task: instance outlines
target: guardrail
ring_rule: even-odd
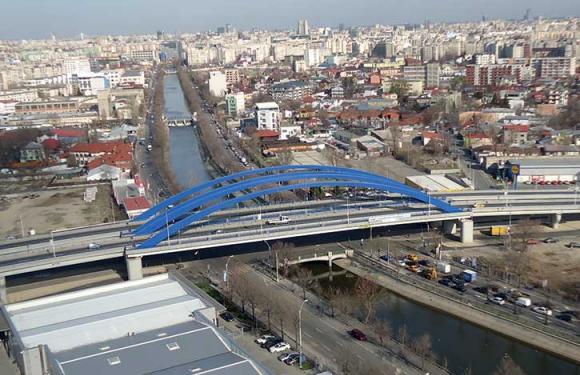
[[[533,321],[525,320],[504,313],[499,311],[489,309],[484,303],[477,303],[482,306],[476,306],[471,302],[458,297],[457,293],[450,293],[449,290],[440,288],[418,277],[412,277],[399,272],[398,271],[379,262],[375,259],[359,251],[355,251],[354,255],[357,260],[361,260],[369,266],[385,271],[388,276],[406,284],[450,301],[478,311],[486,314],[512,323],[526,329],[530,329],[549,336],[553,338],[575,346],[580,349],[580,343],[575,335],[571,334],[565,337],[549,329],[543,324],[537,324]]]

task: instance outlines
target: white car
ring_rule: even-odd
[[[279,342],[281,343],[276,344],[271,347],[270,347],[269,351],[272,353],[282,352],[290,349],[290,345],[289,344],[284,342]]]
[[[539,314],[550,316],[552,315],[552,310],[546,307],[542,306],[534,306],[533,308],[532,306],[532,311],[533,311]]]
[[[276,338],[275,336],[266,334],[255,340],[256,343],[261,345],[262,344],[263,344],[270,339],[272,339]]]
[[[97,243],[89,243],[88,245],[88,249],[93,250],[100,249],[101,247],[101,245]]]
[[[287,359],[293,356],[298,355],[300,354],[296,352],[288,352],[279,356],[278,359],[279,360],[283,362]]]
[[[491,299],[490,297],[490,302],[494,303],[495,304],[500,305],[500,306],[505,304],[505,300],[500,297],[492,297]]]

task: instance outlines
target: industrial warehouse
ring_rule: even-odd
[[[76,375],[107,374],[111,375],[152,374],[162,375],[179,374],[265,374],[251,360],[239,354],[239,350],[213,325],[216,319],[216,307],[212,306],[174,274],[162,274],[143,279],[104,286],[3,306],[2,311],[11,333],[8,345],[23,374],[30,375],[56,374],[61,375]]]

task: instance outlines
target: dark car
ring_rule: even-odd
[[[271,347],[283,341],[281,338],[274,338],[266,341],[265,343],[261,344],[261,348],[268,349],[269,351],[270,347]]]
[[[427,259],[422,259],[418,261],[419,265],[424,266],[429,266],[430,264],[429,260]]]
[[[229,322],[233,321],[234,319],[234,315],[227,311],[220,313],[220,316],[224,321]]]
[[[449,285],[453,284],[452,280],[448,279],[441,279],[437,282],[440,284],[446,286],[451,286]]]
[[[361,331],[357,329],[352,329],[352,330],[348,332],[350,336],[360,341],[367,341],[367,336]]]
[[[391,257],[387,255],[383,255],[378,258],[384,261],[387,262],[389,262],[391,258]]]
[[[496,293],[492,296],[494,297],[498,297],[508,301],[509,297],[506,293],[500,292],[499,293]]]
[[[482,294],[483,294],[487,295],[490,288],[481,286],[479,287],[474,287],[473,290]]]
[[[550,237],[545,239],[544,238],[543,242],[548,244],[552,243],[556,243],[560,241],[556,238]]]
[[[556,315],[556,318],[566,322],[572,322],[573,319],[571,314],[561,313]]]
[[[298,363],[299,362],[300,354],[298,353],[291,353],[287,358],[282,361],[287,365],[291,366]]]

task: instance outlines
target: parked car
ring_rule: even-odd
[[[560,313],[555,316],[556,318],[566,322],[572,322],[573,318],[571,314],[564,313]]]
[[[532,306],[532,311],[533,311],[539,314],[550,316],[552,315],[552,310],[546,307],[542,306],[534,306],[533,308]]]
[[[283,361],[285,364],[291,366],[296,364],[299,363],[300,358],[300,354],[298,353],[291,353],[294,354],[290,356],[290,357]]]
[[[560,241],[557,238],[549,237],[545,239],[544,238],[543,242],[548,244],[552,243],[556,243]]]
[[[290,349],[290,345],[288,343],[282,342],[280,342],[270,347],[269,350],[272,353],[276,353],[285,351]]]
[[[277,338],[268,339],[265,343],[261,344],[261,347],[269,350],[270,348],[271,347],[283,341],[281,338],[279,338],[275,337]]]
[[[527,307],[531,306],[532,302],[530,298],[524,297],[518,297],[515,302],[516,304],[517,305],[521,307]]]
[[[453,283],[452,282],[450,279],[441,279],[437,282],[440,284],[445,286],[449,286]]]
[[[229,322],[234,321],[235,317],[234,319],[234,315],[227,311],[225,311],[221,313],[220,316],[224,321]]]
[[[391,258],[391,257],[387,255],[383,255],[378,258],[386,262],[390,262]]]
[[[500,305],[500,306],[505,304],[505,300],[499,297],[492,297],[488,300],[491,302],[495,304]]]
[[[261,345],[262,344],[266,343],[267,341],[271,339],[275,339],[277,337],[275,336],[270,334],[267,334],[263,335],[254,341],[256,342],[256,343]]]
[[[286,352],[288,353],[284,353],[279,356],[278,359],[279,360],[283,362],[287,359],[295,355],[297,356],[300,354],[296,352]]]
[[[571,242],[566,246],[569,248],[580,248],[580,242]]]
[[[526,242],[527,244],[528,245],[535,245],[539,244],[539,241],[538,240],[533,238],[529,238],[529,240],[528,238]]]
[[[357,329],[352,329],[352,330],[348,332],[350,336],[357,340],[362,341],[366,341],[368,340],[366,335],[361,331]]]
[[[89,243],[88,245],[88,249],[90,250],[94,250],[102,248],[101,247],[101,245],[97,243]]]

